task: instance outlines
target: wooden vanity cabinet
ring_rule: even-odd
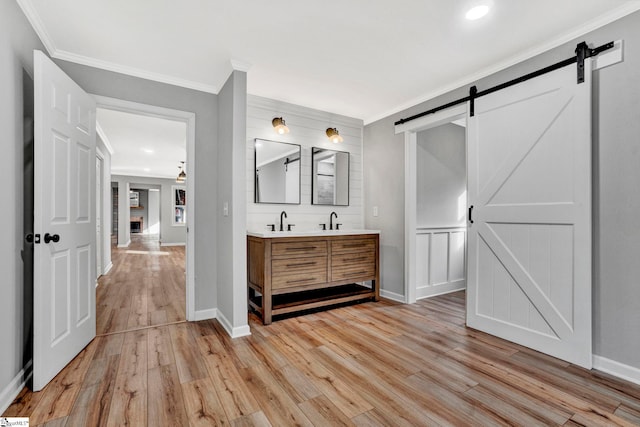
[[[273,316],[358,300],[379,299],[379,234],[355,234],[345,235],[264,238],[251,236],[247,237],[248,286],[249,306],[260,315],[264,324],[270,324]],[[371,288],[357,283],[366,281],[372,281]]]

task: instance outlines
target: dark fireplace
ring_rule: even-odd
[[[133,233],[142,233],[143,229],[143,218],[141,217],[131,217],[130,220],[130,232]]]

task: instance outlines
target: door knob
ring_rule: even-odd
[[[55,243],[59,242],[60,238],[61,237],[57,234],[50,235],[49,233],[46,233],[44,237],[44,239],[45,243],[49,243],[52,241]]]

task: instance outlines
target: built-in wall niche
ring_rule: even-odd
[[[300,204],[301,150],[301,145],[259,139],[254,140],[255,161],[254,166],[255,173],[254,177],[255,187],[255,203],[290,204]]]
[[[177,226],[184,226],[186,223],[186,186],[172,186],[173,200],[173,204],[172,208],[174,213],[172,217],[172,225]]]
[[[344,152],[315,147],[312,147],[312,204],[317,205],[349,206],[349,170],[350,156],[348,152]]]

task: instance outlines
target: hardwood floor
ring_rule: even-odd
[[[118,248],[112,245],[112,259],[113,267],[109,273],[99,279],[99,285],[96,291],[96,303],[97,333],[99,335],[177,322],[185,321],[185,247],[181,246],[160,247],[157,237],[139,234],[132,234],[132,241],[128,248]]]
[[[254,316],[250,317],[252,336],[231,340],[216,320],[175,324],[98,337],[42,391],[36,394],[25,389],[4,416],[30,416],[31,425],[56,426],[114,425],[141,426],[229,426],[274,425],[332,426],[343,425],[370,426],[469,425],[566,425],[571,426],[640,425],[640,387],[595,371],[589,371],[471,329],[464,327],[464,293],[459,292],[408,305],[386,301],[365,303],[283,320],[264,327]]]

